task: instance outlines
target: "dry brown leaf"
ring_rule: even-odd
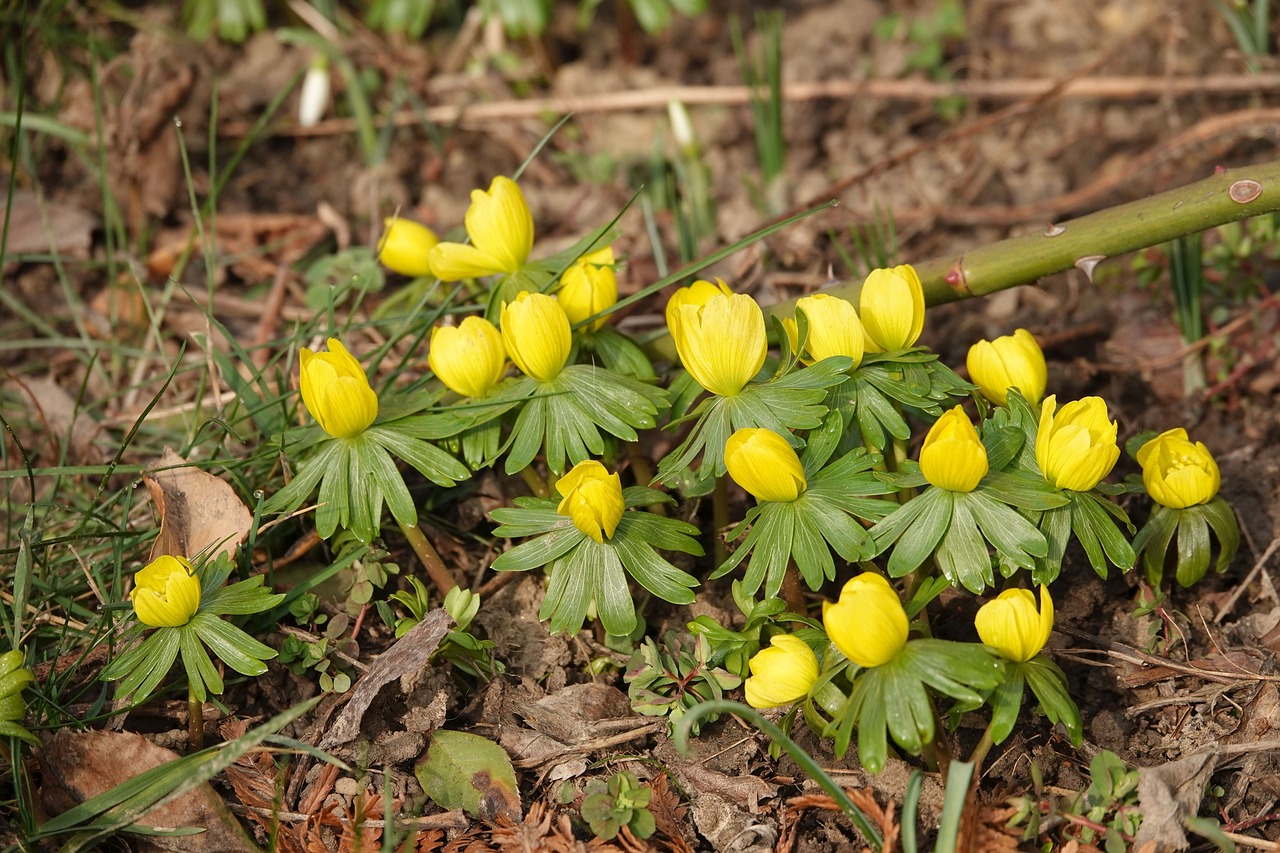
[[[654,817],[657,830],[668,839],[668,849],[675,853],[693,853],[693,848],[684,837],[683,825],[687,812],[687,807],[681,803],[679,796],[672,788],[668,776],[664,773],[657,776],[650,785],[652,791],[649,808]]]
[[[43,754],[41,798],[49,814],[58,814],[123,783],[143,772],[178,759],[177,753],[161,747],[134,733],[97,731],[74,732],[64,728],[54,734]],[[257,849],[222,801],[209,785],[203,784],[141,817],[139,824],[154,827],[203,829],[201,833],[183,836],[138,836],[137,843],[144,849],[201,853],[225,853],[229,851],[252,851]]]
[[[73,464],[89,464],[101,461],[93,452],[92,442],[98,431],[98,424],[82,412],[77,411],[76,401],[49,377],[38,378],[20,377],[8,373],[8,378],[27,396],[53,441],[51,462],[56,462],[59,454],[57,448],[66,440],[67,460]]]
[[[151,560],[166,554],[188,558],[209,549],[210,555],[221,553],[233,554],[235,549],[246,537],[252,524],[252,515],[229,484],[215,476],[188,465],[185,460],[167,447],[163,457],[142,476],[160,515],[161,529],[151,551]]]
[[[1159,849],[1184,850],[1189,847],[1189,841],[1183,829],[1184,818],[1196,815],[1203,799],[1206,786],[1217,765],[1218,750],[1214,748],[1160,766],[1139,768],[1138,797],[1143,819],[1134,840],[1135,847],[1154,841]]]
[[[11,210],[11,219],[8,223],[6,255],[39,254],[59,255],[63,258],[87,259],[92,243],[92,232],[98,223],[97,216],[70,205],[42,200],[31,190],[15,189],[8,205],[0,205],[0,230],[5,229],[7,212]]]

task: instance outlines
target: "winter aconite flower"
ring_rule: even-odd
[[[625,508],[619,474],[615,472],[610,474],[603,464],[594,460],[587,460],[576,465],[557,482],[556,489],[563,497],[557,507],[557,512],[573,521],[575,527],[599,544],[612,537],[620,521]]]
[[[844,299],[827,294],[816,294],[799,299],[796,305],[797,311],[803,311],[808,322],[808,336],[805,349],[810,359],[816,362],[832,356],[847,356],[853,360],[852,370],[860,364],[865,350],[865,335],[862,324],[853,305]],[[795,318],[784,318],[783,324],[791,340],[793,351],[798,345],[798,330]]]
[[[336,438],[350,438],[360,434],[370,426],[378,415],[378,398],[358,360],[335,338],[328,338],[329,351],[316,353],[305,347],[300,350],[300,378],[301,394],[306,408],[325,432]]]
[[[759,501],[795,501],[806,489],[806,480],[803,468],[796,452],[782,436],[772,430],[764,428],[744,428],[738,430],[728,439],[725,449],[725,462],[728,472],[735,482]]]
[[[678,318],[670,330],[682,364],[700,385],[713,394],[729,397],[739,394],[743,388],[762,368],[767,352],[766,328],[762,311],[753,298],[742,294],[727,296],[717,294],[701,306],[683,304],[678,307]]]
[[[820,675],[816,656],[808,644],[795,635],[782,634],[773,636],[770,646],[761,650],[749,660],[751,676],[746,679],[744,687],[748,704],[759,709],[772,708],[791,704],[804,698]]]
[[[428,360],[430,368],[446,387],[462,396],[477,398],[485,396],[502,378],[506,365],[506,353],[500,331],[485,318],[473,315],[464,318],[458,326],[437,326],[432,331]]]
[[[1047,382],[1047,370],[1044,355],[1034,337],[1026,329],[1018,329],[1011,335],[999,337],[992,341],[982,340],[972,346],[968,352],[967,365],[970,376],[984,397],[997,405],[1006,405],[1008,389],[1017,388],[1028,402],[1034,406],[1043,398]]]
[[[617,302],[618,290],[616,275],[613,268],[615,258],[611,247],[607,247],[583,256],[563,273],[560,287],[556,292],[556,296],[573,326],[611,307]],[[585,327],[587,331],[595,331],[603,325],[607,318],[602,317]]]
[[[922,285],[914,268],[905,264],[889,269],[875,269],[867,276],[862,287],[859,306],[862,324],[868,338],[881,349],[887,351],[900,350],[914,345],[922,333],[925,305]]]
[[[378,259],[386,267],[397,273],[412,277],[428,277],[434,275],[428,257],[439,240],[432,230],[414,221],[398,218],[387,218],[385,222],[385,229],[378,248]]]
[[[494,178],[488,191],[472,190],[471,203],[465,216],[465,227],[472,244],[440,243],[431,251],[430,264],[435,275],[445,282],[504,273],[514,273],[524,265],[531,250],[534,236],[533,219],[521,191],[515,182],[504,176]]]
[[[828,637],[841,653],[854,663],[865,668],[877,667],[894,660],[902,651],[907,641],[909,622],[898,595],[885,578],[872,572],[864,572],[845,583],[837,602],[824,607],[823,621]]]
[[[135,585],[129,596],[139,622],[150,627],[161,628],[176,628],[187,624],[198,610],[201,597],[201,585],[190,562],[183,558],[166,555],[158,557],[134,575]]]
[[[508,355],[524,374],[544,382],[555,378],[563,369],[568,358],[572,344],[570,322],[562,306],[554,298],[541,293],[521,291],[513,302],[503,304],[501,311],[501,336]]]
[[[942,415],[931,428],[925,437],[920,455],[921,472],[930,484],[954,492],[971,492],[988,472],[989,466],[987,452],[968,416],[960,405]]]
[[[1040,585],[1040,607],[1037,611],[1035,595],[1027,589],[1008,589],[979,609],[975,617],[975,626],[983,643],[996,649],[1000,656],[1010,661],[1027,662],[1039,654],[1051,634],[1054,620],[1054,607],[1046,585]]]
[[[665,310],[665,318],[673,339],[677,337],[677,329],[682,319],[681,308],[686,305],[701,307],[717,295],[732,296],[733,292],[722,280],[716,279],[715,283],[705,280],[696,280],[690,285],[677,289],[668,301]]]
[[[1102,398],[1094,396],[1068,403],[1055,413],[1057,397],[1050,395],[1043,403],[1035,449],[1036,460],[1046,480],[1056,488],[1077,491],[1087,491],[1095,487],[1112,469],[1119,457],[1116,422],[1108,419],[1106,404]]]
[[[1149,495],[1160,505],[1174,509],[1181,509],[1210,502],[1216,495],[1221,485],[1221,477],[1216,461],[1202,442],[1191,442],[1184,428],[1176,428],[1165,432],[1144,444],[1137,452],[1136,457],[1142,468],[1143,482]]]

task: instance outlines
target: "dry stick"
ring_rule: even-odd
[[[1222,606],[1219,612],[1214,617],[1215,624],[1220,624],[1224,618],[1233,608],[1245,590],[1250,586],[1260,573],[1265,565],[1280,548],[1280,537],[1275,537],[1265,551],[1256,561],[1248,576],[1239,584],[1228,599]]]
[[[886,100],[927,101],[956,96],[985,101],[1012,101],[1037,100],[1051,93],[1060,98],[1107,100],[1143,100],[1167,95],[1211,94],[1228,95],[1264,94],[1280,89],[1280,72],[1254,75],[1080,77],[1067,82],[1043,79],[975,80],[944,83],[920,80],[837,80],[801,82],[782,85],[782,98],[787,101],[875,99]],[[395,127],[417,126],[425,120],[434,124],[470,126],[555,115],[665,110],[669,101],[678,100],[689,106],[708,105],[736,106],[749,103],[753,93],[748,86],[669,86],[582,96],[538,98],[463,105],[440,105],[421,110],[403,110],[389,119]],[[328,136],[355,132],[358,126],[353,118],[328,119],[308,128],[297,126],[277,129],[274,134],[295,137]],[[218,130],[221,137],[242,137],[250,131],[250,122],[227,122]],[[388,121],[379,116],[375,123],[382,128]]]

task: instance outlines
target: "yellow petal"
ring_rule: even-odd
[[[868,337],[883,350],[892,351],[913,346],[922,332],[925,307],[922,285],[914,269],[906,264],[890,269],[876,269],[869,274],[864,282],[860,297],[860,314],[862,323]]]
[[[179,627],[188,623],[198,610],[201,596],[200,584],[190,563],[185,558],[163,555],[135,574],[135,585],[129,596],[138,620],[145,625],[158,628]]]
[[[501,272],[514,273],[523,266],[532,248],[534,233],[532,217],[521,191],[515,182],[504,176],[494,177],[488,193],[478,190],[472,190],[472,202],[465,217],[465,227],[474,247],[493,261]]]
[[[302,348],[300,360],[300,389],[304,404],[321,428],[335,438],[350,438],[364,431],[376,419],[378,412],[378,399],[371,387],[361,365],[335,337],[328,340],[329,352],[315,353],[306,348]]]
[[[385,266],[395,272],[412,277],[427,277],[433,275],[429,260],[430,252],[439,242],[433,231],[425,226],[407,219],[389,218],[384,221],[384,233],[378,247],[378,259]]]
[[[927,434],[920,455],[921,472],[931,485],[957,492],[971,492],[989,471],[988,454],[963,407],[957,406],[938,419]]]
[[[506,354],[500,332],[485,318],[475,315],[464,318],[458,326],[438,326],[433,329],[429,349],[428,364],[437,377],[452,391],[466,397],[484,397],[501,379],[506,369]]]
[[[815,362],[834,356],[846,356],[852,359],[856,368],[860,363],[865,351],[865,332],[854,306],[846,300],[826,294],[816,294],[797,300],[796,309],[804,312],[809,324],[809,332],[806,350]]]
[[[803,467],[795,451],[786,439],[772,430],[761,428],[743,428],[736,431],[727,441],[724,454],[726,469],[735,482],[759,501],[793,501],[807,488]]]
[[[571,519],[578,529],[598,543],[612,537],[625,510],[619,474],[610,472],[597,460],[586,460],[577,464],[557,482],[556,489],[563,496],[557,508],[557,513]]]
[[[748,704],[756,708],[771,708],[791,704],[804,698],[819,676],[818,660],[809,645],[795,635],[783,634],[773,636],[770,645],[752,657],[749,663],[751,675],[744,684]]]
[[[522,291],[512,303],[504,303],[501,312],[501,332],[503,343],[510,358],[523,373],[541,381],[549,381],[559,375],[567,361],[572,345],[572,335],[568,318],[560,304],[553,298],[544,294]]]
[[[882,665],[895,659],[905,646],[909,628],[909,622],[898,595],[884,578],[872,572],[864,572],[846,583],[837,602],[824,609],[823,621],[828,637],[842,654],[857,665],[868,668]]]

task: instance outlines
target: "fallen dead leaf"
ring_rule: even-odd
[[[59,456],[58,447],[66,441],[67,459],[71,464],[89,464],[100,461],[93,453],[92,442],[98,431],[98,424],[78,409],[75,400],[50,378],[27,378],[8,374],[8,378],[28,397],[54,443],[52,461],[56,462]]]
[[[9,207],[11,218],[6,223],[6,206],[0,204],[0,231],[8,225],[6,252],[8,256],[28,254],[48,254],[67,259],[87,259],[92,243],[92,232],[98,223],[97,217],[77,207],[60,203],[41,200],[35,193],[28,190],[18,189],[13,193]]]
[[[1210,749],[1160,766],[1139,768],[1138,797],[1143,820],[1134,839],[1135,848],[1152,842],[1160,850],[1186,850],[1190,845],[1183,828],[1185,818],[1195,816],[1203,799],[1206,786],[1217,765],[1218,749]]]
[[[65,728],[57,731],[47,745],[42,758],[42,801],[50,814],[58,814],[130,780],[141,773],[179,758],[175,752],[158,746],[135,733],[96,731],[74,732]],[[137,836],[134,840],[142,849],[204,853],[227,853],[231,851],[254,851],[258,849],[210,786],[203,784],[142,816],[138,824],[153,827],[202,829],[201,833],[182,836]]]
[[[232,555],[235,549],[246,537],[252,524],[252,515],[229,484],[216,476],[187,465],[186,461],[167,447],[163,457],[142,476],[160,515],[161,528],[151,552],[151,560],[163,555],[190,557],[210,549],[210,554],[225,553]]]

